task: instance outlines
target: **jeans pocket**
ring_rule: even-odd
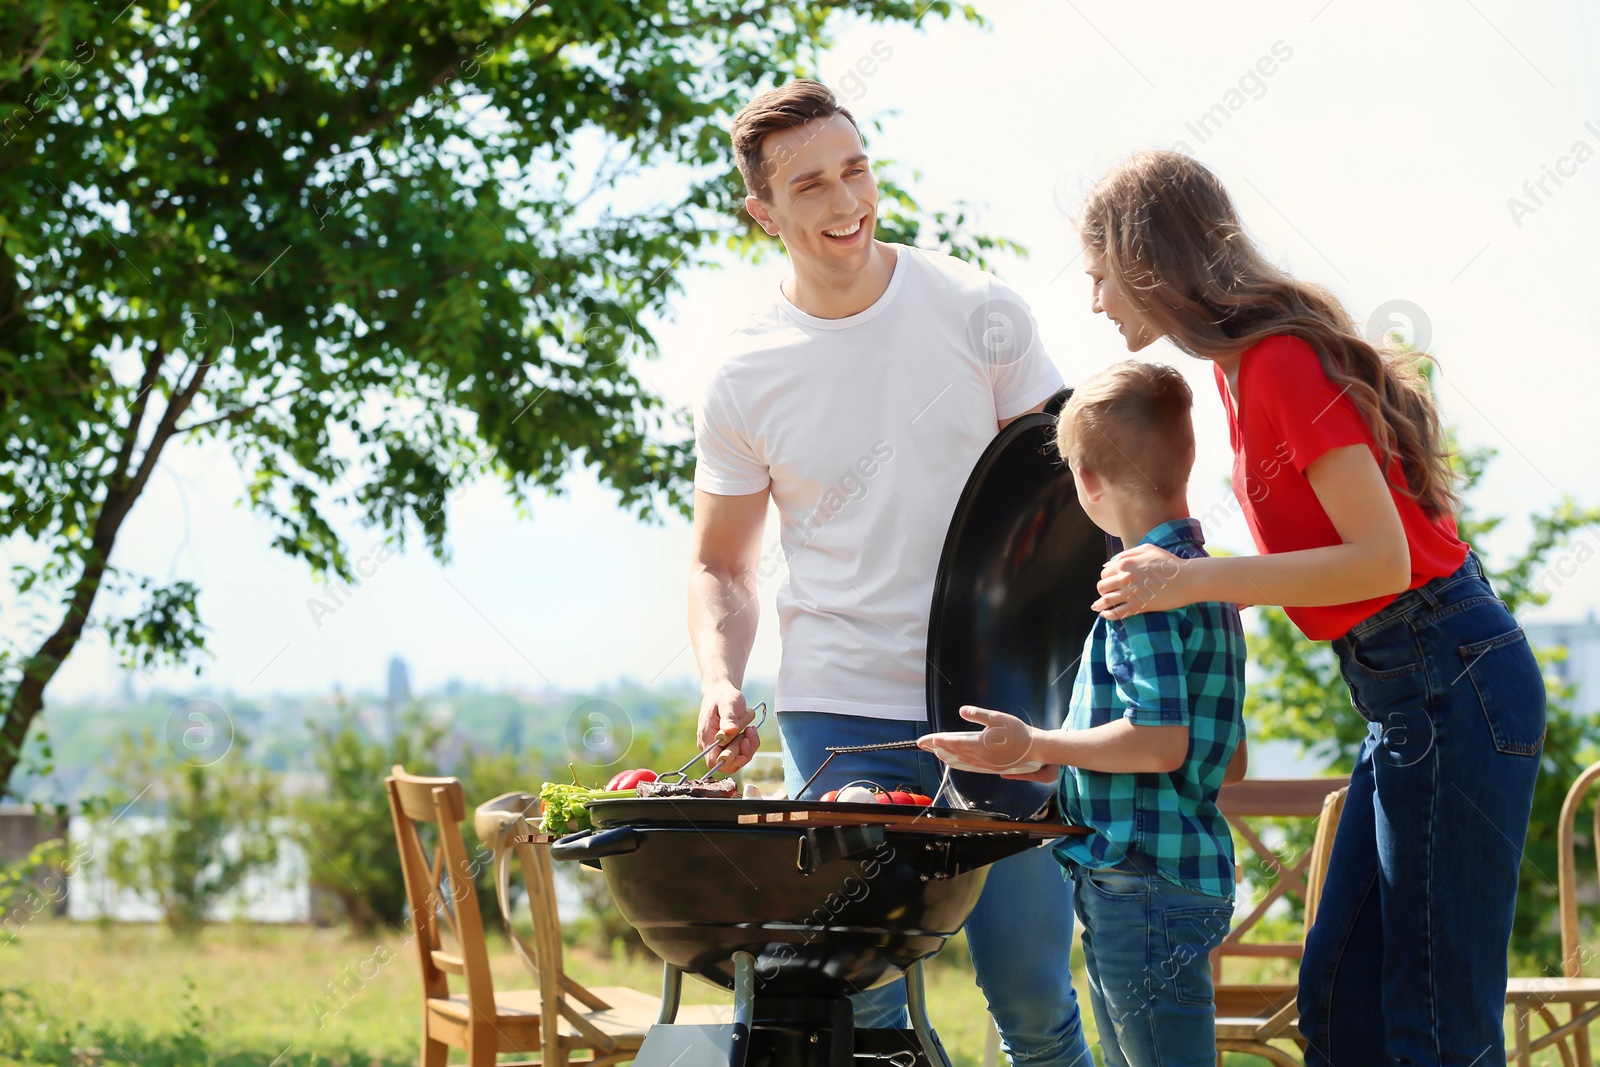
[[[1434,738],[1432,688],[1426,661],[1386,670],[1373,670],[1351,652],[1339,656],[1341,674],[1349,689],[1353,705],[1362,716],[1381,730],[1373,758],[1391,766],[1410,766],[1418,762],[1430,752]]]
[[[1463,673],[1471,679],[1496,750],[1501,754],[1531,756],[1537,755],[1544,739],[1546,712],[1544,678],[1521,627],[1491,639],[1462,645],[1459,651],[1464,666]]]
[[[1378,678],[1387,678],[1425,669],[1424,654],[1411,620],[1405,616],[1396,616],[1356,636],[1342,639],[1344,651],[1340,658],[1348,661],[1363,672]]]
[[[1134,902],[1145,900],[1150,885],[1146,876],[1133,872],[1111,868],[1083,869],[1081,881],[1099,896],[1113,901]]]
[[[1231,907],[1217,905],[1168,909],[1163,916],[1167,945],[1167,955],[1160,965],[1162,980],[1171,982],[1178,1002],[1193,1005],[1208,1005],[1213,1002],[1214,994],[1209,955],[1225,938],[1230,928],[1233,913]]]

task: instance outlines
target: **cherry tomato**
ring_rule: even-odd
[[[915,806],[924,807],[930,806],[932,801],[929,796],[917,793],[906,793],[910,803]]]
[[[895,790],[883,794],[880,798],[880,802],[884,802],[903,805],[910,805],[914,804],[911,793],[901,790]]]
[[[821,798],[821,802],[830,803],[837,801],[839,790],[832,790],[823,794]]]

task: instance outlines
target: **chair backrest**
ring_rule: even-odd
[[[1600,777],[1600,762],[1595,762],[1582,771],[1569,790],[1563,803],[1558,835],[1559,856],[1558,881],[1564,976],[1573,978],[1582,977],[1582,965],[1585,953],[1580,945],[1575,850],[1575,825],[1578,811],[1586,795]],[[1594,836],[1590,839],[1597,849],[1597,868],[1600,868],[1600,806],[1594,816]]]
[[[1312,846],[1310,862],[1306,876],[1306,895],[1304,901],[1304,932],[1308,935],[1316,917],[1327,876],[1332,849],[1349,786],[1343,786],[1325,797]]]
[[[511,791],[481,805],[475,811],[475,831],[493,857],[497,897],[508,936],[536,982],[541,996],[541,1023],[545,1048],[554,1048],[563,1042],[573,1046],[574,1038],[560,1036],[560,1022],[565,1019],[597,1053],[612,1053],[618,1048],[617,1041],[587,1018],[585,1011],[601,1011],[611,1006],[603,999],[565,974],[553,861],[547,840],[535,831],[538,798],[528,793]],[[510,857],[517,860],[528,896],[532,922],[532,944],[527,943],[515,928],[509,905]]]
[[[1212,956],[1214,978],[1220,982],[1222,963],[1228,957],[1300,959],[1304,942],[1268,942],[1249,940],[1244,936],[1260,923],[1275,903],[1291,892],[1305,904],[1307,928],[1314,915],[1349,777],[1345,776],[1295,779],[1250,779],[1222,788],[1218,802],[1236,835],[1279,876],[1265,894],[1238,920]],[[1289,863],[1272,848],[1250,819],[1317,819],[1316,837],[1311,848]]]
[[[541,987],[557,988],[564,971],[563,947],[554,876],[554,864],[547,844],[536,831],[538,798],[528,792],[509,792],[480,805],[475,812],[475,830],[481,841],[494,858],[497,894],[505,905],[503,888],[509,888],[509,872],[503,859],[516,858],[528,896],[532,922],[532,944],[528,946],[526,963]],[[508,932],[512,930],[510,914],[503,914]]]
[[[414,927],[425,998],[449,997],[448,974],[462,977],[473,1016],[492,1022],[496,1019],[494,993],[473,871],[459,825],[466,818],[465,796],[459,779],[447,777],[422,777],[408,774],[397,764],[385,782],[393,817],[408,902]],[[436,826],[436,844],[430,857],[421,832],[423,823]],[[446,931],[452,936],[454,951],[445,942]]]

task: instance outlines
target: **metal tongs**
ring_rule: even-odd
[[[688,780],[687,771],[701,760],[707,757],[713,749],[728,744],[745,729],[751,728],[747,726],[730,733],[726,732],[719,733],[712,743],[693,757],[677,770],[667,772],[659,776],[656,781],[664,783],[672,781],[678,785]],[[767,703],[763,701],[757,704],[755,711],[760,714],[752,725],[758,731],[767,719]],[[704,781],[717,771],[723,761],[729,757],[729,752],[724,752],[708,769],[700,780]]]

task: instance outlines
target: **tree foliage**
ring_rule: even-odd
[[[87,631],[99,631],[133,663],[183,662],[205,647],[196,586],[121,573],[110,561],[120,532],[168,446],[217,439],[237,458],[249,504],[275,527],[274,546],[321,573],[352,576],[334,511],[348,508],[398,546],[414,538],[444,559],[450,491],[482,475],[500,479],[514,495],[556,491],[569,471],[584,466],[641,517],[684,508],[691,458],[685,428],[635,372],[656,350],[649,323],[664,314],[684,275],[723,248],[753,252],[764,240],[745,219],[724,125],[758,87],[812,70],[839,17],[912,23],[974,12],[966,5],[906,0],[605,0],[556,6],[426,0],[404,5],[206,0],[98,5],[84,0],[9,4],[0,41],[0,538],[22,536],[43,552],[13,578],[43,601],[37,632],[0,654],[0,792],[8,785],[48,683]],[[979,257],[998,243],[968,232],[965,216],[928,215],[887,175],[885,235]]]

